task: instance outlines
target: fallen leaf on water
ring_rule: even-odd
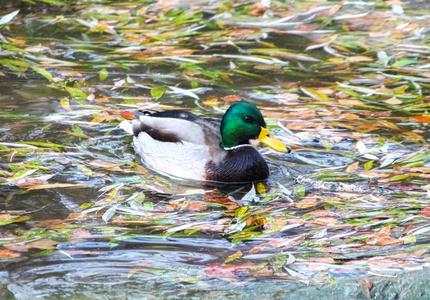
[[[26,190],[32,190],[46,189],[59,188],[83,188],[88,186],[84,184],[71,184],[63,183],[60,183],[56,184],[48,184],[36,186],[31,187]]]
[[[0,249],[0,258],[4,258],[7,259],[20,257],[21,255],[18,254],[12,251],[6,249],[2,249],[1,251]]]
[[[317,199],[315,198],[305,198],[299,202],[295,203],[295,206],[299,208],[307,208],[314,207],[317,203]]]
[[[40,186],[47,185],[48,183],[48,181],[42,179],[34,178],[22,178],[14,181],[13,180],[13,184],[23,189],[27,189],[31,188],[36,189]]]
[[[428,217],[430,218],[430,206],[425,206],[418,215]]]
[[[355,173],[357,171],[359,164],[358,160],[357,162],[354,163],[349,165],[346,169],[346,172],[351,173]]]
[[[223,101],[230,102],[235,102],[241,100],[241,98],[237,95],[228,95],[226,96],[225,96],[221,98]]]
[[[196,201],[192,201],[187,205],[186,209],[194,211],[203,211],[207,209],[207,206],[201,202]]]
[[[252,262],[248,262],[241,265],[230,264],[220,265],[210,265],[204,270],[205,274],[209,277],[231,277],[235,275],[236,273],[247,270],[248,269],[254,265]]]
[[[365,105],[364,102],[360,101],[361,100],[347,99],[340,99],[338,100],[339,104],[344,105],[355,106],[353,105],[360,106]]]
[[[128,111],[121,111],[120,110],[119,115],[125,119],[132,120],[134,119],[134,116],[132,112]]]
[[[225,259],[225,263],[227,263],[234,260],[239,258],[242,257],[242,253],[240,250],[235,253],[231,255]]]

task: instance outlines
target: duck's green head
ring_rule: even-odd
[[[250,139],[258,139],[265,144],[275,150],[281,152],[289,152],[292,150],[282,142],[274,137],[272,133],[269,131],[262,115],[258,108],[254,105],[246,102],[241,101],[232,105],[226,112],[221,123],[221,132],[222,140],[221,147],[225,148],[229,148],[244,144],[249,144]]]

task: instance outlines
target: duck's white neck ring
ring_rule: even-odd
[[[254,147],[250,144],[243,144],[245,145],[240,145],[232,147],[228,147],[222,149],[226,150],[233,150],[244,147]]]

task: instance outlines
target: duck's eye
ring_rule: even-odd
[[[243,119],[243,121],[247,123],[251,123],[253,121],[252,117],[248,116],[244,116]]]

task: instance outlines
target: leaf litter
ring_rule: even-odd
[[[5,233],[0,254],[1,260],[19,260],[52,253],[60,242],[109,238],[112,243],[149,235],[162,238],[227,239],[232,247],[217,262],[203,266],[204,272],[185,276],[173,270],[170,276],[179,282],[202,284],[207,277],[235,283],[245,277],[251,279],[271,278],[321,282],[329,282],[339,273],[390,276],[402,271],[427,267],[429,227],[428,196],[430,174],[428,140],[429,49],[427,42],[428,10],[411,10],[407,5],[378,1],[370,3],[297,1],[289,5],[273,2],[248,1],[214,2],[206,6],[159,2],[149,5],[93,3],[70,4],[70,16],[34,15],[26,21],[39,29],[48,29],[53,35],[32,34],[18,23],[26,16],[22,11],[0,11],[0,36],[2,43],[0,62],[0,79],[31,79],[43,82],[45,90],[54,93],[59,110],[46,117],[0,113],[0,118],[8,124],[18,118],[30,123],[35,118],[45,126],[54,126],[60,135],[0,142],[0,185],[16,189],[6,197],[6,209],[0,218]],[[156,110],[183,108],[204,116],[220,116],[231,103],[240,99],[255,102],[279,137],[292,145],[293,153],[284,157],[260,147],[272,168],[272,177],[266,182],[237,187],[232,192],[222,187],[194,188],[185,182],[162,177],[143,166],[130,147],[130,140],[117,127],[122,120],[132,118],[130,111],[137,108]],[[99,197],[80,201],[81,210],[60,221],[31,219],[35,211],[7,212],[21,196],[32,197],[39,190],[59,189],[59,193],[69,190],[81,193],[95,187]],[[306,183],[314,181],[332,185],[347,184],[354,189],[325,190]],[[142,274],[141,269],[130,269],[130,278]],[[300,184],[294,182],[301,174],[309,180]],[[10,223],[22,228],[17,235]],[[66,251],[72,258],[80,252]]]

